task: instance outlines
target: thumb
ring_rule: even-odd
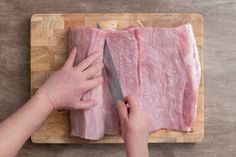
[[[127,108],[124,102],[119,100],[117,102],[117,106],[120,119],[128,119],[128,113]]]

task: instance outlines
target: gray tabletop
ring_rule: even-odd
[[[193,144],[151,144],[149,147],[151,157],[162,157],[199,156],[205,157],[220,156],[236,156],[236,57],[236,0],[218,0],[212,1],[208,0],[200,1],[194,0],[187,2],[180,0],[142,0],[138,1],[132,0],[107,0],[103,2],[96,0],[75,0],[71,1],[67,0],[56,1],[42,0],[38,1],[32,0],[1,0],[0,3],[0,121],[7,117],[28,100],[30,95],[29,48],[30,16],[35,13],[63,13],[100,12],[173,12],[186,13],[193,12],[202,14],[204,19],[204,41],[205,63],[205,137],[203,143]],[[29,139],[26,143],[18,155],[20,157],[40,157],[44,156],[51,157],[88,157],[99,156],[106,157],[110,156],[115,157],[120,157],[125,156],[124,145],[45,145],[33,144]]]

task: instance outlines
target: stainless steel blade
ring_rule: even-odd
[[[111,53],[110,52],[109,47],[106,40],[105,39],[104,50],[103,58],[104,62],[104,67],[108,82],[110,93],[112,98],[112,102],[115,106],[117,100],[125,101],[124,100],[124,98],[120,84],[117,74],[112,57]]]
[[[112,99],[112,104],[114,104],[115,105],[117,100],[125,101],[124,100],[124,98],[120,84],[117,74],[112,57],[111,53],[110,52],[109,47],[106,40],[105,40],[103,56],[104,65],[105,73],[106,74],[109,88]],[[96,22],[96,27],[99,29],[101,29],[99,22]]]

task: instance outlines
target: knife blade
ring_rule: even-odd
[[[118,77],[113,60],[111,53],[109,49],[109,47],[105,38],[103,57],[104,67],[107,78],[109,88],[112,99],[112,104],[114,104],[115,105],[118,99],[119,100],[124,101],[124,98],[121,87]]]
[[[106,77],[107,75],[107,80],[110,93],[110,94],[112,98],[112,104],[115,105],[118,99],[119,100],[124,101],[126,106],[127,106],[127,104],[123,95],[121,87],[117,74],[113,60],[111,53],[109,49],[109,47],[107,43],[106,38],[105,41],[104,45],[103,54],[104,70]],[[99,22],[96,22],[96,27],[99,29],[101,29]],[[128,111],[129,113],[129,108]]]

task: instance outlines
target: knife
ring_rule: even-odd
[[[103,54],[103,58],[105,73],[106,74],[109,88],[112,99],[112,104],[114,104],[115,105],[118,100],[125,101],[124,98],[121,87],[117,74],[112,57],[111,53],[110,52],[109,47],[107,43],[106,38],[105,41]]]
[[[115,67],[110,50],[108,45],[106,39],[105,40],[103,52],[103,58],[105,74],[106,74],[109,88],[112,99],[112,104],[114,104],[115,105],[118,100],[124,101],[125,102],[121,87],[117,74]],[[97,28],[101,29],[101,28],[98,22],[96,24]]]

